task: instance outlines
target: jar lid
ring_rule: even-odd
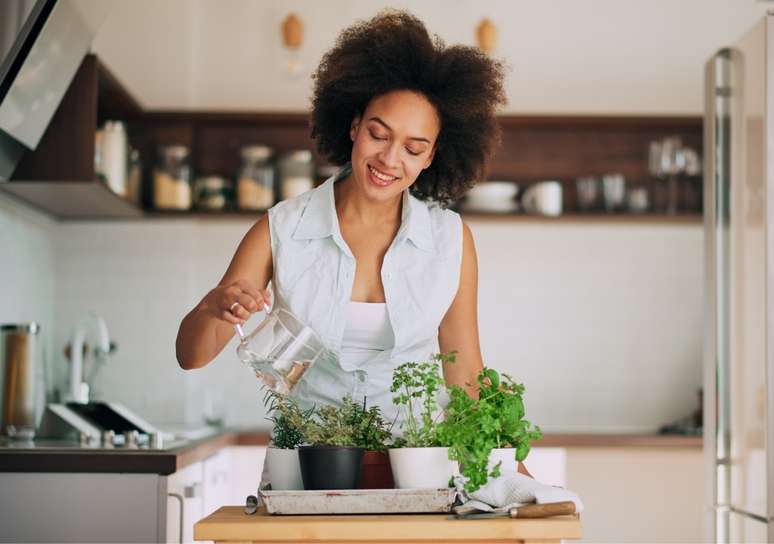
[[[243,159],[262,160],[269,159],[274,153],[273,148],[265,145],[247,145],[241,147],[240,152]]]
[[[284,161],[301,162],[312,162],[312,152],[309,150],[294,150],[287,153],[282,157]]]
[[[188,146],[180,144],[163,144],[158,147],[159,154],[163,155],[170,158],[182,159],[187,157],[190,151]]]
[[[32,334],[36,334],[40,331],[40,326],[37,322],[32,322],[28,323],[10,324],[0,324],[0,332],[28,333]]]
[[[205,176],[196,179],[195,184],[196,189],[200,190],[204,189],[209,190],[221,190],[229,187],[230,183],[227,178],[220,176]]]

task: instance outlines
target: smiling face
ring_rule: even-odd
[[[353,143],[351,160],[354,184],[371,200],[387,201],[398,197],[404,189],[412,185],[423,170],[430,166],[434,155],[436,141],[441,127],[437,111],[424,95],[412,91],[400,90],[382,95],[371,100],[362,116],[354,118],[350,132]]]

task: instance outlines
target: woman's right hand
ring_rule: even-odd
[[[271,298],[268,290],[260,290],[251,281],[241,279],[229,284],[219,286],[211,290],[204,299],[206,310],[212,315],[233,325],[239,325],[247,321],[252,314],[262,310],[268,310],[271,305]]]

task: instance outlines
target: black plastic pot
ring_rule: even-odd
[[[315,446],[300,446],[298,450],[302,478],[305,490],[354,489],[358,488],[361,471],[361,464],[365,448],[347,447]]]

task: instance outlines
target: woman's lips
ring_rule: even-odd
[[[371,182],[378,186],[383,187],[388,186],[398,179],[397,177],[386,174],[371,166],[372,165],[367,165],[368,174]]]

